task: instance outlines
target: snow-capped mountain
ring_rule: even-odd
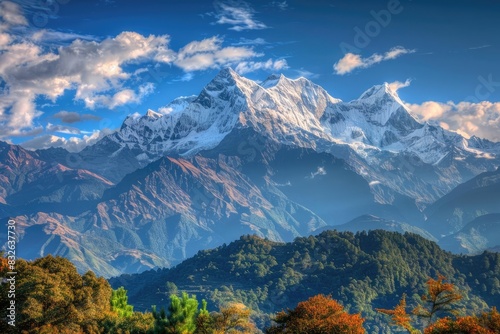
[[[157,112],[150,110],[144,115],[135,114],[127,117],[119,131],[101,140],[108,148],[102,150],[113,156],[127,152],[135,157],[138,165],[143,166],[165,155],[180,155],[188,157],[201,151],[215,148],[228,134],[237,129],[251,128],[268,138],[282,144],[303,147],[331,153],[344,159],[378,191],[381,202],[391,202],[393,197],[381,185],[425,203],[434,201],[460,183],[482,172],[494,169],[500,164],[497,157],[500,150],[500,144],[474,137],[467,139],[456,133],[418,120],[388,84],[374,86],[362,94],[359,99],[347,102],[332,97],[321,87],[304,78],[290,79],[282,75],[273,75],[260,83],[242,77],[230,69],[224,69],[196,96],[178,98]],[[422,167],[430,173],[426,178],[416,180],[412,177],[413,169]]]
[[[347,102],[332,97],[321,87],[304,78],[292,80],[282,75],[273,75],[260,84],[240,76],[229,68],[221,71],[202,91],[198,96],[182,97],[175,100],[158,112],[150,110],[144,115],[135,114],[127,117],[119,131],[108,137],[122,147],[143,152],[137,159],[153,160],[166,154],[178,153],[189,156],[202,150],[214,148],[232,129],[250,127],[282,143],[293,144],[303,147],[316,147],[318,140],[348,145],[365,158],[371,152],[383,150],[391,152],[403,152],[415,154],[425,163],[436,164],[450,152],[451,146],[479,155],[500,153],[500,145],[473,137],[469,140],[454,132],[445,130],[441,127],[419,122],[388,84],[374,86],[362,94],[359,99]]]
[[[224,69],[207,85],[197,97],[185,97],[177,99],[162,109],[160,114],[151,110],[142,116],[135,114],[127,117],[119,131],[109,136],[111,140],[129,149],[139,149],[146,154],[138,155],[139,160],[145,159],[154,160],[162,155],[176,153],[189,156],[205,149],[212,149],[234,128],[252,127],[280,142],[292,143],[305,147],[314,146],[314,141],[318,138],[333,140],[325,131],[320,121],[321,116],[339,100],[333,98],[322,88],[303,78],[292,80],[282,76],[272,76],[261,84],[242,77],[230,69]]]
[[[423,125],[419,123],[404,105],[395,92],[390,89],[388,84],[378,86],[374,86],[361,95],[359,99],[346,103],[338,103],[324,115],[322,120],[326,128],[330,130],[332,136],[340,139],[347,143],[355,143],[360,142],[373,147],[384,149],[392,144],[396,143],[416,130],[422,128]]]
[[[14,145],[1,144],[0,167],[6,175],[0,178],[0,218],[16,217],[25,257],[33,258],[49,252],[70,257],[83,270],[91,269],[106,275],[138,271],[157,266],[169,266],[206,247],[214,247],[246,233],[254,233],[273,240],[288,240],[326,226],[345,223],[363,215],[377,216],[386,228],[396,222],[401,229],[421,227],[429,232],[424,215],[433,226],[433,237],[453,232],[444,217],[440,219],[425,208],[459,185],[483,172],[495,170],[500,164],[500,144],[473,137],[468,139],[440,127],[419,121],[387,84],[372,87],[354,101],[344,102],[331,96],[321,87],[304,78],[292,80],[281,75],[274,75],[259,83],[242,77],[230,69],[224,69],[196,96],[178,98],[159,110],[128,116],[119,130],[78,153],[69,153],[62,149],[50,149],[30,153]],[[473,210],[476,217],[484,211]],[[459,217],[469,217],[457,211]]]

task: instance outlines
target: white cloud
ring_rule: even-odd
[[[269,6],[274,7],[276,7],[281,10],[284,11],[288,9],[288,5],[287,1],[272,1],[269,5]]]
[[[0,31],[5,30],[13,26],[26,26],[28,23],[22,12],[22,8],[18,4],[8,1],[2,1],[0,4]]]
[[[316,73],[314,73],[304,69],[305,68],[300,68],[302,69],[293,70],[297,73],[298,77],[302,77],[310,79],[316,79],[320,77],[320,75]]]
[[[495,102],[483,101],[478,103],[464,102],[457,103],[451,102],[444,103],[432,101],[428,101],[421,104],[407,104],[407,107],[415,114],[419,116],[423,120],[437,123],[444,128],[460,133],[467,137],[474,135],[494,141],[500,142],[500,102]]]
[[[90,135],[86,135],[81,138],[77,137],[71,137],[67,139],[62,137],[57,136],[48,134],[38,136],[21,144],[24,148],[32,150],[40,149],[44,149],[52,147],[59,147],[64,148],[70,152],[78,152],[87,146],[95,143],[102,138],[107,135],[113,133],[113,130],[107,129],[103,129],[101,130],[96,130]]]
[[[247,2],[239,0],[241,1],[227,1],[225,2],[219,1],[214,4],[216,11],[214,15],[217,19],[216,24],[227,24],[232,26],[229,29],[237,31],[249,30],[264,29],[268,27],[265,24],[254,19],[255,12]]]
[[[269,59],[264,62],[256,62],[252,61],[248,62],[245,61],[241,62],[236,66],[235,71],[239,73],[239,74],[243,74],[251,72],[258,70],[266,70],[277,71],[289,68],[288,67],[287,61],[284,59],[275,60]]]
[[[123,66],[135,62],[157,59],[172,61],[174,52],[168,49],[169,36],[144,36],[134,32],[124,32],[113,38],[108,38],[100,42],[77,39],[68,45],[59,47],[57,53],[44,51],[31,40],[18,40],[4,47],[5,51],[0,54],[0,76],[9,88],[0,93],[0,122],[8,128],[0,136],[18,135],[34,126],[33,120],[41,114],[36,108],[34,101],[41,94],[54,102],[67,90],[76,89],[75,100],[82,100],[88,108],[103,106],[112,109],[126,103],[137,103],[154,89],[151,83],[143,86],[137,92],[124,86],[131,74],[123,70]]]
[[[147,83],[140,86],[137,93],[131,89],[124,89],[117,92],[111,95],[108,94],[96,95],[84,98],[85,106],[90,109],[93,109],[97,106],[103,106],[107,107],[111,109],[131,103],[138,103],[146,96],[150,94],[154,91],[154,85],[151,83]]]
[[[222,40],[218,37],[212,37],[199,41],[194,41],[181,48],[178,53],[174,64],[187,72],[192,71],[203,70],[211,68],[217,68],[238,62],[244,59],[250,58],[258,56],[252,49],[244,47],[222,47]]]
[[[336,74],[343,75],[349,73],[358,68],[367,68],[375,64],[385,61],[394,59],[400,56],[405,54],[414,53],[415,51],[398,46],[393,48],[387,52],[383,54],[378,54],[376,53],[367,58],[363,58],[359,55],[348,53],[333,66]]]
[[[265,45],[270,44],[264,40],[266,39],[261,38],[249,39],[245,38],[241,38],[239,42],[231,44],[234,46],[251,45]]]
[[[392,91],[397,92],[399,89],[404,88],[410,86],[412,80],[408,79],[404,82],[396,81],[389,83],[388,82],[389,87]]]
[[[327,174],[326,169],[325,171],[324,167],[318,167],[316,171],[315,172],[311,172],[310,176],[306,176],[307,179],[313,179],[317,176],[319,175],[322,176]]]
[[[0,90],[0,138],[7,139],[11,136],[31,136],[44,130],[37,120],[42,113],[38,108],[35,101],[41,96],[54,103],[69,91],[74,91],[73,99],[77,102],[83,102],[86,108],[94,109],[100,107],[112,109],[131,103],[140,103],[148,95],[154,91],[154,84],[147,83],[137,87],[138,75],[147,70],[153,62],[155,66],[174,65],[186,72],[180,80],[189,81],[193,76],[191,72],[228,66],[237,67],[239,62],[243,62],[240,68],[246,72],[261,68],[286,68],[286,61],[282,60],[263,62],[254,62],[250,60],[263,55],[254,51],[251,46],[224,46],[222,38],[216,36],[199,41],[190,42],[177,52],[169,48],[170,37],[166,35],[144,35],[129,31],[122,32],[116,36],[98,40],[93,36],[44,29],[35,31],[29,27],[23,27],[20,35],[17,27],[29,25],[20,7],[13,2],[0,1],[0,81],[3,81],[4,89]],[[218,22],[232,25],[231,29],[240,30],[265,28],[263,24],[253,19],[254,11],[245,1],[217,3],[216,7],[220,9],[217,15]],[[266,42],[257,38],[251,42],[255,45]]]
[[[48,122],[46,129],[46,131],[51,132],[55,132],[67,134],[81,134],[81,132],[78,128],[61,125],[56,125],[49,123]]]
[[[95,36],[88,35],[84,35],[73,33],[63,32],[47,29],[41,29],[36,31],[31,35],[30,39],[35,42],[52,42],[50,43],[59,42],[72,41],[76,39],[85,40],[98,40]]]

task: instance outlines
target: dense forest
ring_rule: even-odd
[[[364,325],[369,333],[390,333],[391,329],[385,316],[377,312],[376,308],[393,308],[405,293],[409,307],[414,307],[419,303],[429,278],[443,275],[455,284],[464,297],[456,304],[460,312],[473,314],[493,306],[500,307],[500,254],[487,252],[476,256],[460,256],[444,251],[435,243],[411,233],[402,234],[378,230],[354,234],[349,232],[326,231],[316,236],[298,238],[292,243],[277,243],[254,236],[243,236],[239,240],[212,250],[201,251],[197,255],[170,269],[151,270],[138,275],[125,275],[109,280],[113,287],[123,286],[128,290],[131,303],[139,310],[147,310],[153,305],[168,304],[169,296],[183,290],[207,300],[210,307],[236,301],[245,304],[254,311],[253,317],[260,328],[271,325],[270,315],[285,309],[295,307],[298,303],[318,294],[330,295],[342,304],[349,313],[360,313],[366,319]]]
[[[89,272],[80,275],[73,264],[64,258],[48,256],[32,261],[18,260],[16,264],[16,328],[11,327],[3,320],[0,325],[0,333],[263,333],[391,333],[400,329],[412,333],[500,333],[500,316],[496,310],[500,303],[500,254],[486,252],[477,256],[457,256],[443,251],[434,243],[415,235],[379,231],[357,233],[326,231],[317,236],[298,238],[293,243],[278,243],[252,236],[245,236],[228,245],[205,251],[171,269],[152,270],[138,275],[124,275],[107,281]],[[3,281],[0,287],[1,318],[6,320],[7,291],[10,286]],[[0,277],[7,277],[7,259],[1,258]]]

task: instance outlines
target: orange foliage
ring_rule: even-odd
[[[4,257],[0,256],[0,273],[3,273],[8,271],[8,259]]]
[[[415,315],[429,319],[430,324],[434,315],[438,312],[452,312],[451,305],[461,299],[462,297],[456,290],[454,284],[444,282],[446,278],[439,274],[437,280],[430,278],[427,282],[427,294],[422,296],[421,299],[429,304],[428,308],[421,306],[416,307],[413,311]]]
[[[468,316],[466,317],[460,317],[454,320],[448,317],[440,319],[425,329],[424,334],[495,334],[495,332],[481,326],[477,317]]]
[[[378,312],[392,316],[390,317],[394,325],[404,328],[411,333],[416,331],[411,325],[411,319],[410,315],[406,311],[406,295],[403,296],[399,304],[395,308],[394,310],[384,309],[376,309]]]
[[[495,333],[500,333],[500,314],[494,306],[490,312],[483,312],[478,318],[479,322],[482,326],[491,330]]]
[[[300,302],[294,310],[283,311],[277,314],[275,321],[277,324],[267,329],[266,333],[274,334],[279,333],[307,333],[311,334],[330,333],[362,334],[366,332],[362,326],[364,319],[358,314],[351,315],[344,311],[343,307],[337,302],[329,297],[320,294],[310,298],[306,301]]]

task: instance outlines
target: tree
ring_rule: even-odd
[[[210,315],[206,307],[207,307],[207,302],[204,300],[202,300],[202,306],[196,319],[196,329],[195,334],[212,334],[213,332],[213,319]]]
[[[250,317],[251,310],[243,304],[239,303],[233,303],[225,307],[221,307],[219,312],[216,312],[212,314],[213,321],[214,325],[214,334],[235,333],[254,333],[256,329],[254,324],[251,322]]]
[[[153,315],[149,312],[144,313],[140,312],[133,312],[131,316],[125,317],[120,317],[115,313],[108,315],[106,319],[100,325],[101,333],[112,334],[140,334],[153,333],[154,325],[154,320]]]
[[[424,334],[493,334],[498,333],[481,326],[477,317],[469,316],[464,317],[459,317],[456,319],[452,319],[448,317],[439,319],[434,323],[429,326],[425,329]]]
[[[475,331],[470,332],[464,331],[468,329],[476,328],[485,329],[480,326],[477,318],[467,317],[460,317],[455,320],[448,318],[440,319],[433,325],[434,316],[439,313],[446,313],[457,314],[452,306],[462,298],[461,294],[456,291],[456,287],[451,283],[445,283],[446,278],[439,274],[437,280],[430,278],[427,282],[427,292],[420,298],[426,305],[419,305],[413,309],[412,314],[417,317],[427,319],[427,325],[424,333],[476,333]],[[410,315],[406,313],[406,297],[404,294],[401,300],[394,310],[380,309],[375,309],[379,312],[391,316],[392,323],[397,326],[402,327],[412,334],[422,333],[411,325],[411,319]],[[488,333],[479,331],[478,330],[477,334]],[[466,327],[469,322],[472,327]],[[475,321],[473,324],[471,318]]]
[[[121,287],[116,290],[112,290],[111,302],[112,310],[116,312],[117,313],[119,317],[130,317],[133,313],[133,306],[129,305],[128,306],[128,302],[127,291],[123,288],[125,287]]]
[[[363,326],[364,319],[358,314],[351,315],[347,313],[339,303],[329,297],[320,294],[310,298],[306,301],[300,302],[295,309],[279,312],[274,320],[277,323],[266,330],[267,334],[288,333],[295,334],[304,333],[312,334],[337,333],[358,334],[365,333]]]
[[[17,311],[15,332],[32,333],[100,333],[99,324],[112,312],[110,302],[112,290],[105,278],[98,278],[91,271],[81,276],[77,271],[74,265],[69,261],[60,257],[54,257],[49,255],[31,262],[19,259],[16,264],[16,289],[15,294]],[[0,284],[0,303],[4,305],[8,284]],[[7,333],[13,329],[2,321],[0,325],[0,332]],[[6,308],[1,308],[0,314],[4,320]]]
[[[198,313],[198,306],[199,304],[195,296],[189,297],[187,293],[183,292],[181,297],[174,295],[170,295],[170,303],[167,314],[163,308],[160,312],[156,312],[156,307],[153,307],[153,316],[155,320],[155,333],[164,334],[187,334],[194,333],[196,329],[196,320]]]
[[[478,317],[479,322],[482,326],[491,330],[495,333],[500,333],[500,314],[494,306],[490,312],[484,312],[480,315]]]
[[[387,309],[375,309],[379,312],[391,316],[392,324],[403,328],[407,330],[411,333],[421,333],[417,330],[411,325],[411,316],[406,311],[406,295],[403,295],[402,299],[401,299],[399,304],[393,310]]]
[[[432,324],[434,316],[438,313],[455,313],[452,307],[452,305],[462,299],[461,294],[456,291],[456,287],[451,283],[445,283],[446,278],[439,274],[437,280],[430,278],[427,282],[427,293],[421,297],[422,301],[426,303],[428,307],[421,305],[418,306],[411,312],[419,317],[426,318],[428,319],[428,325]]]

